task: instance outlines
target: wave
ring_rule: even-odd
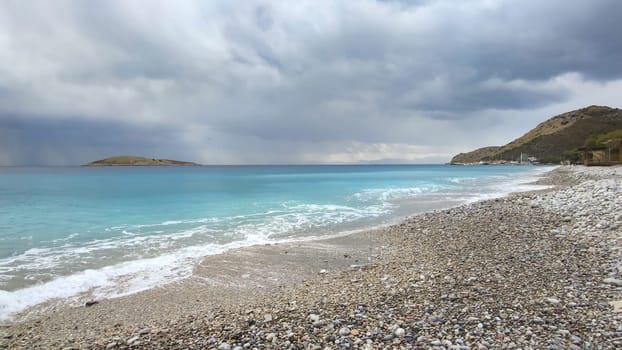
[[[398,200],[418,197],[423,194],[434,193],[446,188],[445,186],[434,184],[428,184],[415,187],[400,187],[378,188],[368,189],[355,193],[351,198],[364,202],[376,201],[379,202],[384,206],[390,206],[395,205],[391,202]]]
[[[48,242],[38,248],[31,248],[13,256],[0,259],[0,284],[5,290],[0,292],[0,319],[11,318],[14,314],[41,303],[59,298],[76,303],[87,298],[112,298],[134,293],[189,277],[197,261],[202,257],[245,246],[317,238],[320,231],[335,233],[361,227],[352,224],[360,222],[369,227],[391,217],[404,202],[426,198],[440,201],[469,202],[506,195],[511,192],[537,189],[531,185],[523,184],[537,178],[543,171],[538,171],[515,177],[503,176],[485,179],[452,177],[436,183],[426,183],[415,186],[371,188],[363,189],[343,198],[343,203],[335,204],[289,201],[258,205],[255,212],[220,217],[201,217],[184,220],[169,220],[153,223],[118,225],[102,228],[107,238],[81,241],[85,236],[75,232],[64,238]]]
[[[387,208],[376,206],[357,208],[343,205],[291,203],[284,203],[281,210],[271,210],[261,213],[215,218],[202,218],[184,221],[179,220],[147,225],[123,225],[108,228],[108,232],[121,233],[113,238],[93,240],[88,242],[65,242],[61,245],[33,248],[11,257],[0,259],[0,286],[15,283],[16,276],[27,276],[41,283],[12,290],[0,291],[0,319],[6,319],[29,307],[54,299],[80,300],[86,294],[91,298],[111,298],[133,293],[188,277],[197,261],[202,257],[223,252],[230,249],[260,244],[283,242],[304,237],[301,232],[316,233],[317,229],[351,222],[364,218],[377,217],[387,213]],[[163,226],[169,227],[173,232],[158,233]],[[188,225],[195,225],[179,231],[174,228]],[[32,282],[22,280],[22,284],[31,284]]]
[[[81,298],[112,298],[139,292],[166,283],[170,283],[185,278],[190,275],[196,259],[202,256],[221,252],[229,247],[204,246],[200,249],[196,247],[191,247],[172,253],[148,259],[144,259],[125,262],[97,269],[88,269],[66,276],[58,277],[50,281],[14,291],[0,291],[0,319],[8,319],[15,314],[28,308],[55,299],[67,299],[66,302],[75,303]]]

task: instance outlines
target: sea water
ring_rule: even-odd
[[[122,296],[188,277],[201,257],[244,246],[328,237],[393,222],[408,215],[504,195],[511,192],[533,189],[527,183],[551,168],[522,166],[375,165],[308,166],[215,166],[193,167],[53,167],[31,168],[0,167],[0,319],[7,319],[17,312],[52,299],[105,298]]]

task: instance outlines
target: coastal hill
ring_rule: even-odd
[[[164,159],[157,159],[133,156],[115,156],[91,162],[85,165],[88,166],[198,166],[199,164],[192,162],[174,160]]]
[[[537,158],[540,162],[549,163],[557,163],[564,158],[564,153],[571,152],[584,145],[586,140],[592,135],[610,132],[622,128],[622,110],[605,106],[591,106],[570,112],[553,117],[537,126],[519,138],[503,146],[484,147],[467,153],[461,153],[453,157],[451,164],[476,163],[482,161],[514,161],[520,159],[521,153],[527,156]]]

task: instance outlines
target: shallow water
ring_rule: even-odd
[[[219,166],[197,167],[120,167],[0,168],[0,319],[7,318],[10,314],[53,298],[68,298],[87,291],[99,298],[121,296],[187,277],[200,257],[243,246],[322,237],[389,223],[410,214],[503,195],[534,188],[523,184],[551,168],[542,167],[494,166],[397,165],[359,165],[355,166]]]

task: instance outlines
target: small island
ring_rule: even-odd
[[[86,164],[83,166],[201,166],[199,164],[192,162],[173,160],[167,159],[159,159],[142,157],[134,156],[116,156],[94,161]]]

